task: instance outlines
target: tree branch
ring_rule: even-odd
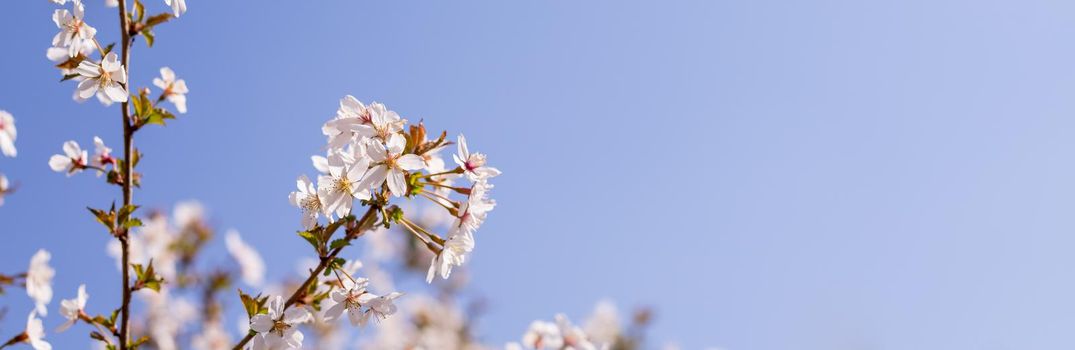
[[[296,290],[287,300],[283,308],[284,312],[285,311],[303,297],[310,285],[318,280],[318,276],[328,267],[345,246],[341,246],[334,249],[325,257],[321,257],[319,265],[313,270],[309,276]],[[361,236],[365,231],[366,226],[368,226],[373,222],[369,221],[377,216],[375,215],[379,210],[379,206],[371,205],[367,211],[359,220],[353,231],[348,231],[345,238],[349,241]],[[241,350],[254,336],[254,332],[250,332],[237,344],[233,348],[233,350]]]
[[[122,172],[123,178],[123,206],[131,205],[133,201],[132,185],[133,177],[133,165],[132,161],[133,147],[133,130],[131,124],[129,112],[130,86],[131,81],[130,72],[130,48],[132,41],[129,31],[129,24],[125,0],[118,0],[119,24],[121,28],[121,63],[128,81],[123,85],[129,101],[121,103],[122,122],[124,139],[124,159]],[[129,230],[124,229],[122,235],[117,236],[121,243],[122,267],[122,296],[121,315],[119,331],[119,349],[126,350],[129,342],[129,308],[131,296],[129,252],[130,248],[128,236]]]

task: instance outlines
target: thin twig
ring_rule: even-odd
[[[282,311],[285,311],[303,297],[310,285],[318,280],[318,276],[327,268],[346,245],[334,249],[326,256],[321,259],[319,265],[313,270],[309,276],[296,290],[288,299],[285,303]],[[361,236],[364,232],[364,228],[372,223],[370,220],[376,217],[379,207],[377,206],[370,206],[366,213],[360,218],[353,231],[348,231],[345,238],[349,241]],[[248,334],[237,344],[233,348],[233,350],[240,350],[256,335],[252,332],[248,332]]]

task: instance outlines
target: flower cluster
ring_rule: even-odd
[[[437,274],[447,279],[453,266],[461,266],[474,247],[474,234],[496,203],[487,196],[493,186],[488,181],[501,173],[497,169],[487,166],[485,154],[470,152],[463,136],[459,134],[455,158],[456,167],[449,170],[439,153],[452,143],[445,140],[445,133],[435,140],[428,140],[423,123],[406,128],[407,121],[381,103],[364,104],[352,96],[346,96],[341,101],[335,117],[323,125],[322,132],[327,138],[327,155],[312,157],[314,165],[321,173],[316,186],[305,176],[298,178],[298,191],[291,194],[291,203],[303,210],[303,227],[313,229],[322,215],[330,222],[349,215],[356,200],[382,208],[385,223],[397,223],[409,230],[435,254],[429,268],[427,283]],[[409,220],[398,206],[388,207],[389,198],[425,198],[449,212],[456,220],[444,238]],[[457,187],[452,183],[462,175],[471,182],[470,187]],[[450,198],[453,192],[465,196],[461,201]]]
[[[116,160],[112,155],[112,151],[100,138],[95,136],[94,139],[95,151],[92,158],[89,156],[87,151],[83,150],[77,142],[72,140],[64,143],[62,148],[64,153],[54,155],[50,158],[48,163],[51,169],[56,172],[65,173],[69,176],[79,173],[86,169],[96,170],[99,175],[108,172],[115,172],[110,168],[116,165]]]
[[[74,80],[78,82],[77,88],[73,98],[80,102],[95,97],[105,106],[129,101],[130,93],[127,71],[118,54],[112,51],[113,44],[103,47],[97,37],[97,30],[88,24],[85,18],[85,9],[81,0],[71,0],[72,9],[56,9],[53,15],[53,20],[59,31],[53,38],[52,45],[46,52],[46,56],[55,63],[64,75],[64,80]],[[153,27],[181,14],[186,11],[185,0],[165,0],[166,4],[172,8],[173,14],[162,14],[146,18],[143,5],[137,1],[133,27],[146,38],[147,44],[152,45],[154,38],[152,32]],[[156,102],[164,100],[172,102],[180,113],[186,113],[186,98],[187,88],[184,81],[176,78],[174,72],[165,66],[161,71],[161,77],[154,79],[153,83],[163,91]],[[95,51],[101,55],[99,60],[90,59]],[[53,1],[60,5],[65,5],[67,1]]]

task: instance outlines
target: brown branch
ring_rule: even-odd
[[[130,72],[130,48],[132,41],[129,30],[130,27],[125,0],[119,0],[119,21],[121,36],[121,63],[127,79],[124,85],[125,92],[128,97],[128,101],[121,104],[122,121],[124,140],[124,159],[122,172],[123,178],[123,206],[131,205],[133,201],[132,177],[133,171],[132,157],[133,151],[133,129],[130,121],[129,108],[130,90],[129,86],[131,81]],[[129,309],[131,296],[129,250],[128,230],[124,229],[122,234],[117,237],[121,243],[122,267],[122,295],[121,316],[119,330],[119,349],[127,350],[129,339]]]
[[[321,257],[319,265],[313,270],[309,276],[296,290],[288,299],[283,308],[285,310],[300,300],[305,294],[310,285],[318,280],[318,276],[327,268],[346,245],[333,249],[327,256]],[[365,231],[366,227],[372,224],[371,219],[375,218],[380,208],[377,206],[371,205],[367,211],[359,220],[353,230],[348,230],[345,238],[349,241],[361,236]],[[248,334],[237,344],[233,348],[233,350],[240,350],[256,335],[252,332],[248,332]]]

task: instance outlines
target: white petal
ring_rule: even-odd
[[[98,86],[98,81],[95,79],[87,79],[82,81],[78,84],[77,91],[77,97],[83,99],[87,99],[91,97],[96,93]]]
[[[391,169],[388,174],[387,180],[389,188],[393,195],[397,197],[404,197],[407,193],[407,185],[403,173],[398,169]]]
[[[270,316],[265,314],[258,314],[250,319],[250,326],[254,331],[259,333],[263,333],[267,332],[273,328],[274,322]]]
[[[104,90],[105,94],[114,102],[125,102],[129,99],[127,93],[118,83],[109,83]]]
[[[401,154],[406,145],[406,139],[402,135],[398,134],[392,134],[386,144],[389,153],[393,155],[397,155]]]
[[[412,154],[407,154],[400,157],[396,160],[396,164],[401,168],[405,170],[410,171],[418,170],[424,168],[425,163],[422,157]]]
[[[303,323],[308,321],[313,317],[305,308],[299,307],[294,307],[286,310],[283,320],[284,322],[293,325]]]

